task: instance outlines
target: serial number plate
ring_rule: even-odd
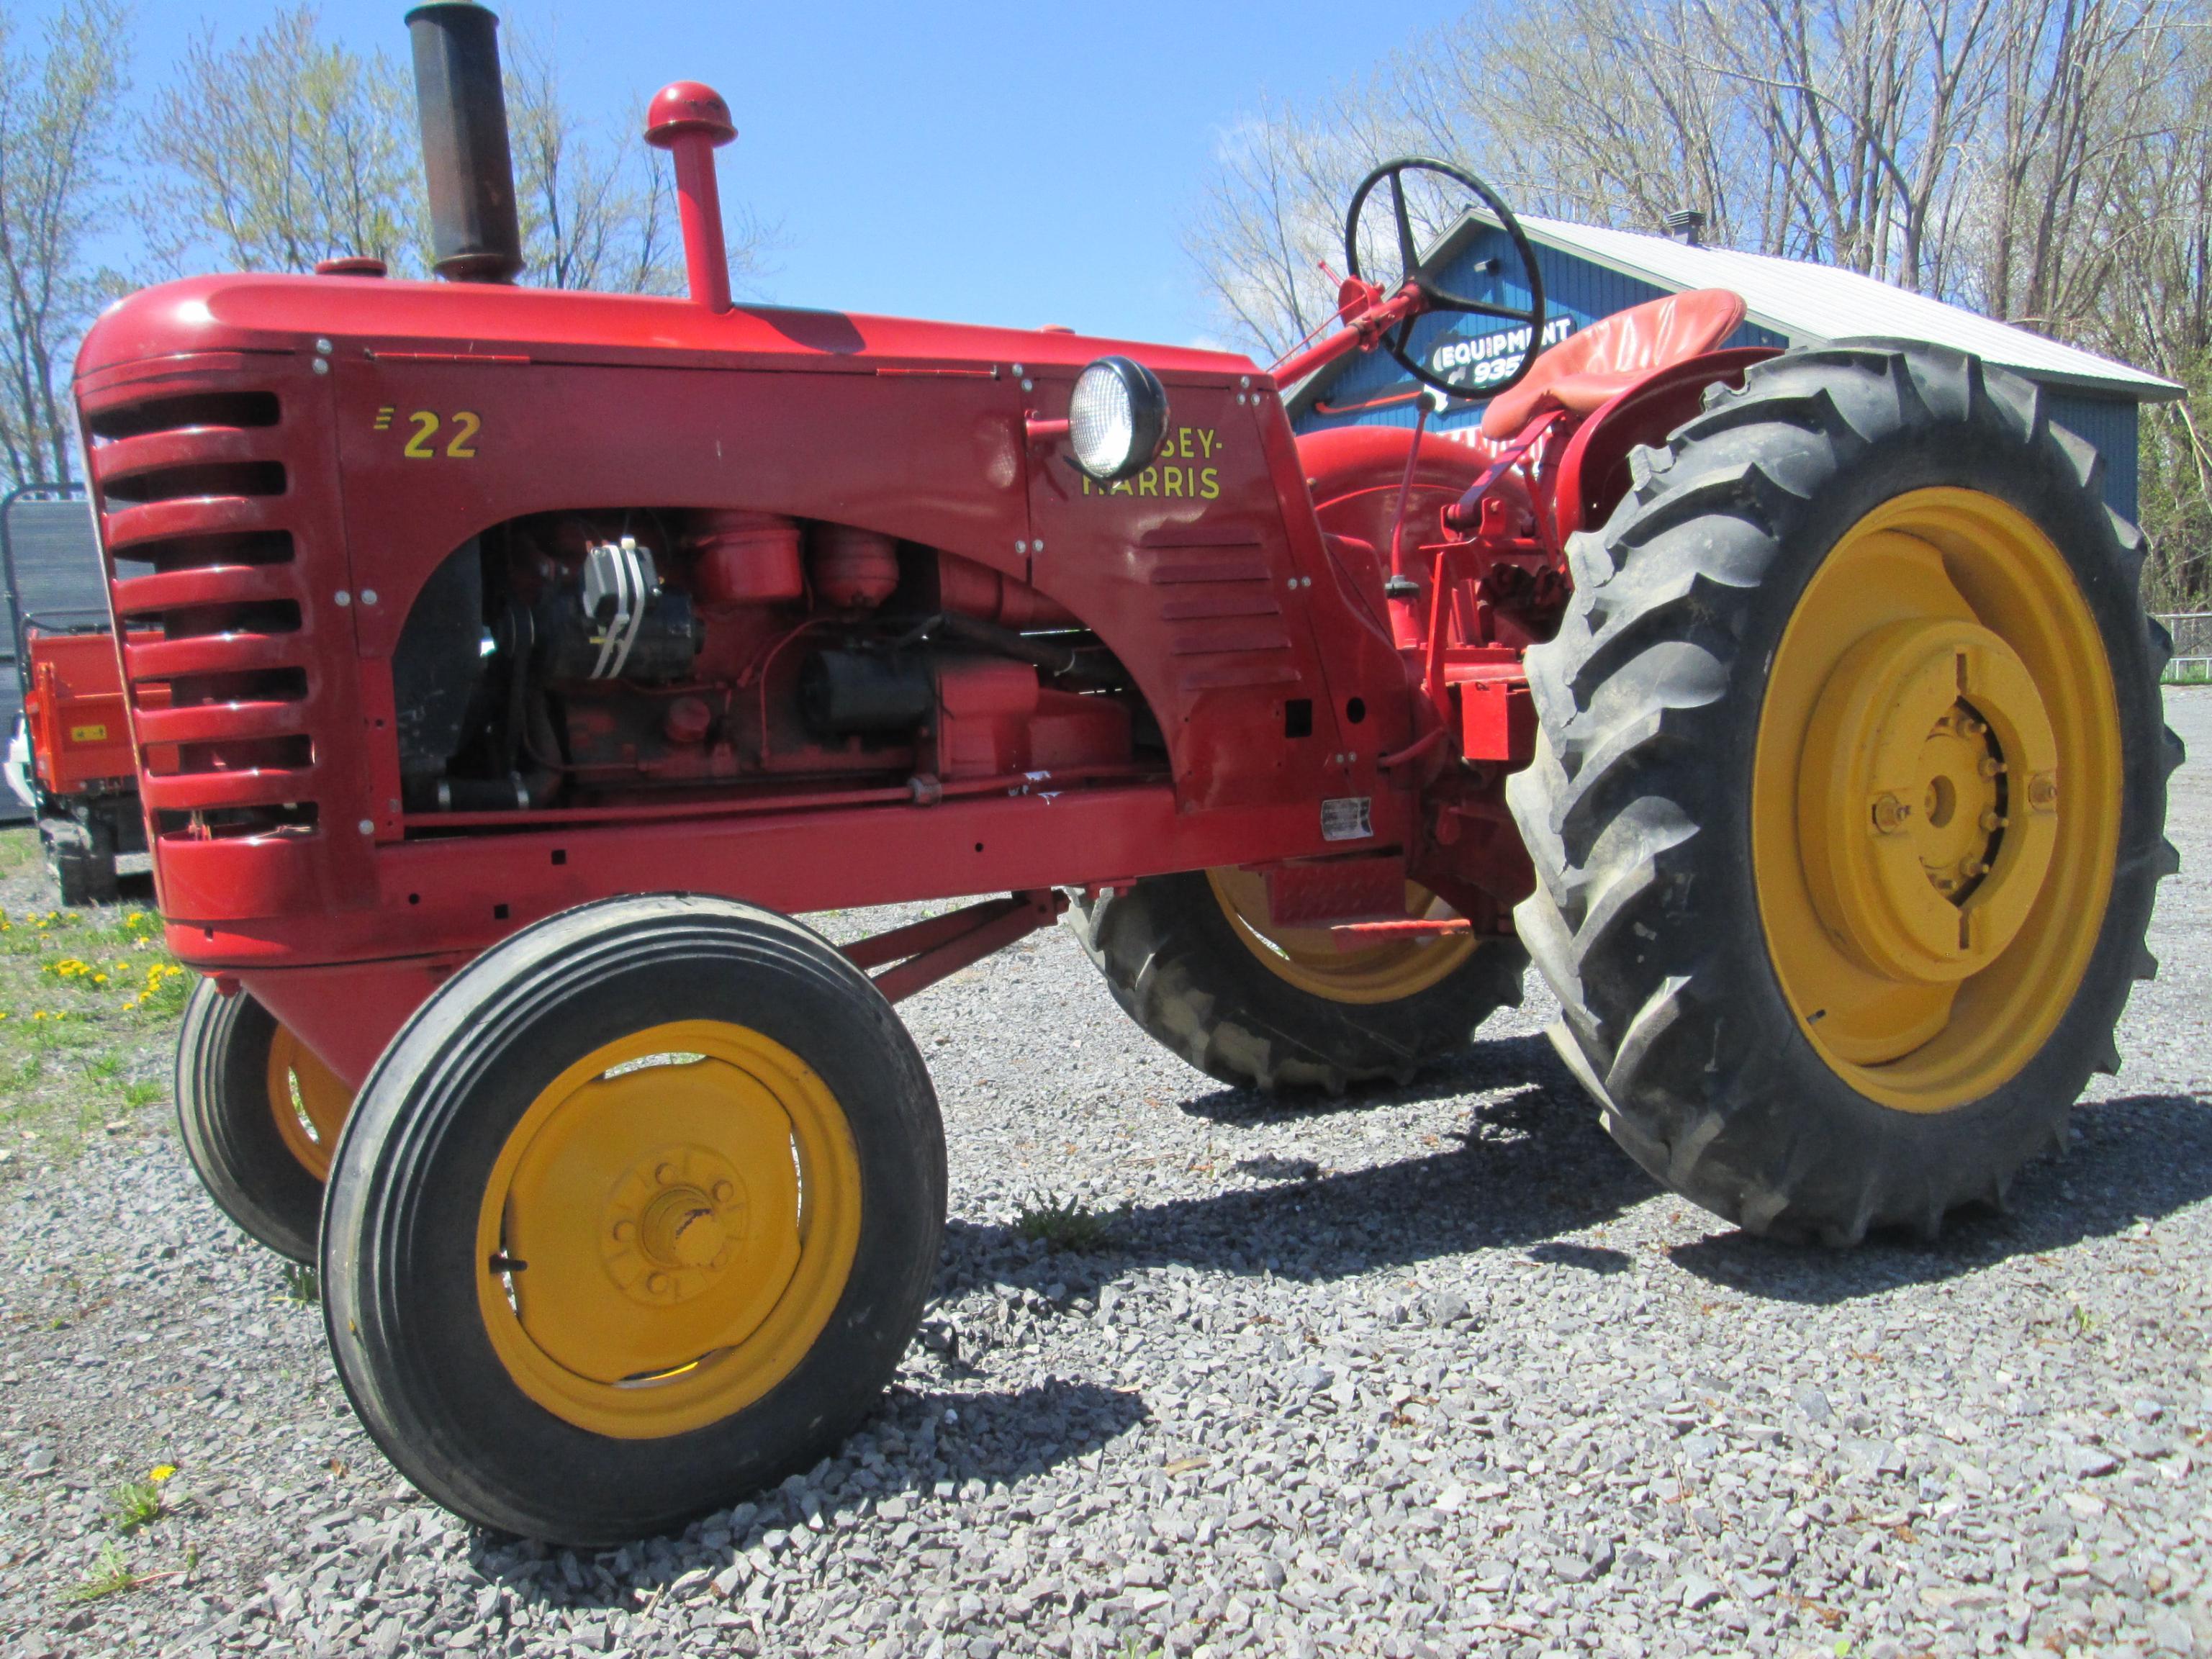
[[[1322,832],[1325,841],[1338,842],[1371,838],[1374,833],[1371,820],[1371,797],[1324,799],[1321,807]]]
[[[69,736],[71,742],[89,744],[107,741],[109,729],[104,725],[74,726],[69,729]]]

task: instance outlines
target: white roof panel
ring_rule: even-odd
[[[1904,337],[1951,346],[2042,380],[2142,401],[2162,401],[2182,395],[2183,387],[2160,377],[1859,273],[1808,262],[1686,244],[1672,239],[1528,216],[1521,221],[1534,240],[1673,289],[1715,288],[1731,289],[1745,298],[1750,319],[1798,343],[1868,336]]]

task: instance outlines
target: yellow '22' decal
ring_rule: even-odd
[[[413,432],[400,451],[405,458],[422,459],[470,459],[477,458],[474,441],[483,425],[481,416],[471,410],[459,410],[450,416],[454,430],[441,449],[435,447],[447,419],[434,410],[410,410],[404,418]],[[390,429],[396,411],[391,405],[379,410],[374,428],[380,432]]]

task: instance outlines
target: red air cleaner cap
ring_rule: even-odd
[[[653,100],[648,109],[645,138],[649,144],[664,149],[672,147],[679,137],[689,132],[702,133],[717,147],[738,137],[726,102],[709,87],[697,82],[680,81],[665,87]]]

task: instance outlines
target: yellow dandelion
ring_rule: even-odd
[[[174,1466],[164,1463],[155,1466],[149,1472],[149,1480],[157,1484],[165,1482],[175,1475],[177,1471]]]

